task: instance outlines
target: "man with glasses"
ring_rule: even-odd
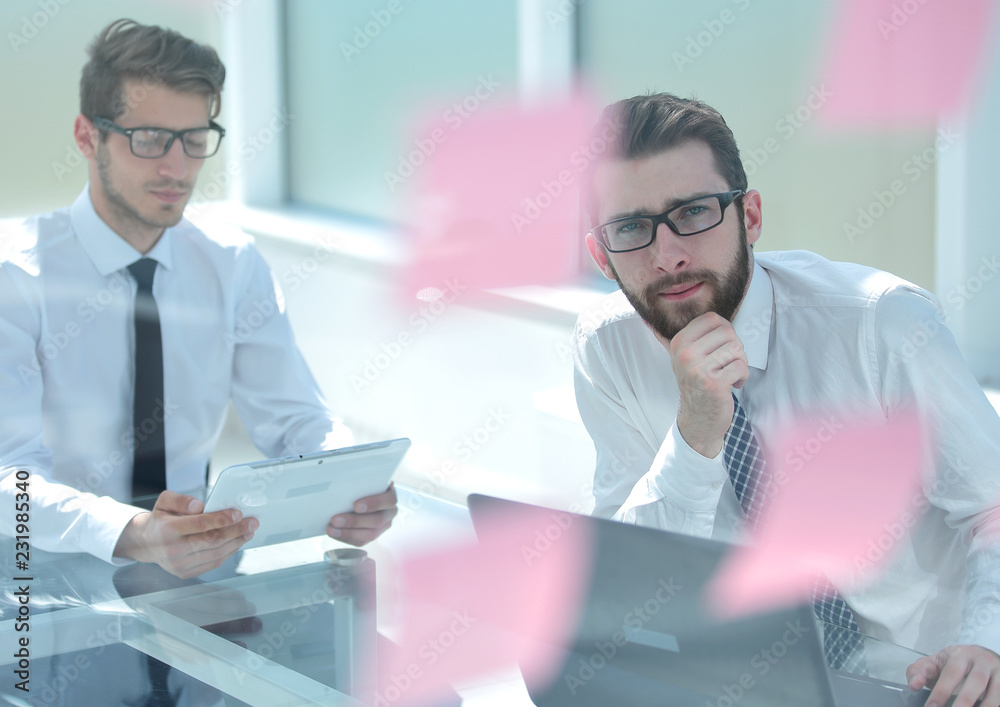
[[[907,668],[910,687],[935,686],[927,704],[943,705],[952,692],[961,694],[955,705],[1000,705],[1000,556],[995,542],[1000,484],[1000,420],[965,365],[930,293],[889,274],[799,251],[753,255],[762,229],[761,194],[749,188],[734,137],[719,112],[700,102],[657,93],[625,100],[606,108],[599,131],[617,136],[606,157],[592,166],[585,202],[591,227],[585,240],[596,265],[622,289],[607,301],[601,315],[580,317],[575,338],[576,387],[579,410],[598,451],[594,487],[597,515],[688,534],[732,541],[757,520],[768,490],[765,452],[782,424],[802,419],[885,419],[914,409],[936,426],[935,477],[925,484],[918,527],[894,540],[890,562],[871,585],[835,588],[823,582],[814,594],[815,613],[828,624],[827,636],[868,634],[930,654]],[[856,637],[852,643],[826,643],[828,661],[836,668],[859,667],[865,660]],[[915,352],[907,347],[919,334],[921,345]]]
[[[204,487],[207,464],[232,399],[255,444],[269,457],[308,453],[350,444],[352,435],[331,413],[296,344],[270,271],[250,239],[238,232],[205,233],[182,217],[205,159],[215,155],[226,132],[216,121],[226,72],[215,51],[168,30],[120,19],[106,28],[91,45],[81,81],[81,112],[74,124],[75,141],[89,164],[90,184],[70,208],[28,220],[10,240],[11,256],[0,264],[0,490],[5,508],[14,509],[24,471],[30,472],[31,544],[47,551],[88,552],[109,562],[152,562],[181,577],[193,577],[220,565],[254,535],[258,522],[233,510],[202,514],[203,502],[181,492]],[[388,528],[396,511],[395,491],[391,489],[357,502],[353,512],[331,518],[328,534],[351,544],[365,544]],[[0,533],[15,535],[14,513],[1,514]],[[145,494],[155,498],[150,512],[130,504],[131,498]]]

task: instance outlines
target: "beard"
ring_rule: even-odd
[[[678,275],[667,275],[649,284],[640,292],[626,287],[608,258],[609,266],[626,298],[643,320],[661,336],[669,341],[691,321],[702,314],[713,311],[731,322],[742,301],[750,276],[750,261],[746,239],[746,231],[741,219],[736,251],[728,269],[720,274],[706,269],[687,271]],[[705,304],[681,302],[670,304],[670,311],[664,310],[658,294],[669,288],[703,281],[710,293],[710,300]]]
[[[126,227],[131,224],[150,229],[164,229],[177,225],[182,218],[186,202],[180,202],[173,208],[165,205],[161,213],[152,215],[143,214],[116,188],[110,170],[110,154],[100,145],[97,151],[97,171],[101,186],[109,206],[113,210],[116,221]],[[156,185],[156,188],[173,189],[187,191],[189,187],[187,183],[170,180]]]

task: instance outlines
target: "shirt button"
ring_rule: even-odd
[[[721,488],[722,484],[721,480],[720,482],[715,482],[711,484],[711,488],[716,489],[717,489]]]

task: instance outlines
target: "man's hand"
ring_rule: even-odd
[[[389,528],[398,511],[396,494],[394,486],[392,482],[384,493],[357,500],[353,506],[354,512],[333,516],[327,529],[327,534],[331,537],[352,545],[361,546],[375,539]]]
[[[680,404],[677,417],[678,430],[691,448],[707,458],[715,457],[722,449],[725,435],[731,424],[734,411],[731,388],[740,388],[749,376],[748,362],[742,343],[730,322],[714,312],[708,312],[693,319],[669,342],[657,336],[668,351],[680,394]]]
[[[165,490],[158,498],[152,512],[138,514],[126,526],[115,549],[114,555],[148,563],[155,563],[168,572],[182,578],[194,577],[217,567],[249,540],[258,526],[258,521],[252,518],[244,519],[238,510],[227,510],[203,514],[204,504],[195,498]]]
[[[926,702],[926,707],[943,707],[952,695],[956,696],[952,707],[971,707],[976,704],[985,707],[1000,707],[1000,655],[984,647],[976,645],[952,645],[934,655],[921,658],[906,668],[906,675],[909,687],[915,691],[932,684],[933,688]]]

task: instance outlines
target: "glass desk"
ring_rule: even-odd
[[[4,577],[0,605],[0,705],[147,706],[151,682],[148,654],[170,665],[166,683],[180,705],[358,705],[370,699],[376,640],[374,598],[356,569],[330,567],[322,561],[322,549],[303,553],[309,564],[277,569],[270,560],[253,561],[258,549],[245,552],[239,575],[232,565],[185,582],[147,565],[114,567],[86,555],[58,555],[32,550],[30,593],[30,696],[16,690],[16,625],[20,609],[12,540],[0,537],[0,562]],[[472,534],[466,509],[424,498],[416,504],[413,491],[399,485],[401,514],[380,545],[380,585],[393,586],[392,565],[424,548],[439,547],[443,540]],[[465,707],[530,707],[531,702],[515,665],[496,676],[470,679],[457,687]],[[905,681],[905,669],[919,654],[865,636],[867,668],[872,677],[898,683]],[[383,613],[383,631],[392,625],[393,600]],[[287,557],[290,551],[277,546],[268,549]],[[705,697],[691,703],[705,705]]]
[[[172,703],[157,701],[167,690],[178,705],[233,706],[362,705],[374,692],[376,633],[374,563],[359,550],[346,550],[324,562],[250,574],[237,574],[235,560],[194,580],[180,580],[150,564],[115,567],[87,555],[49,554],[33,548],[28,573],[16,569],[13,540],[0,538],[4,583],[0,604],[0,705],[146,706]]]

